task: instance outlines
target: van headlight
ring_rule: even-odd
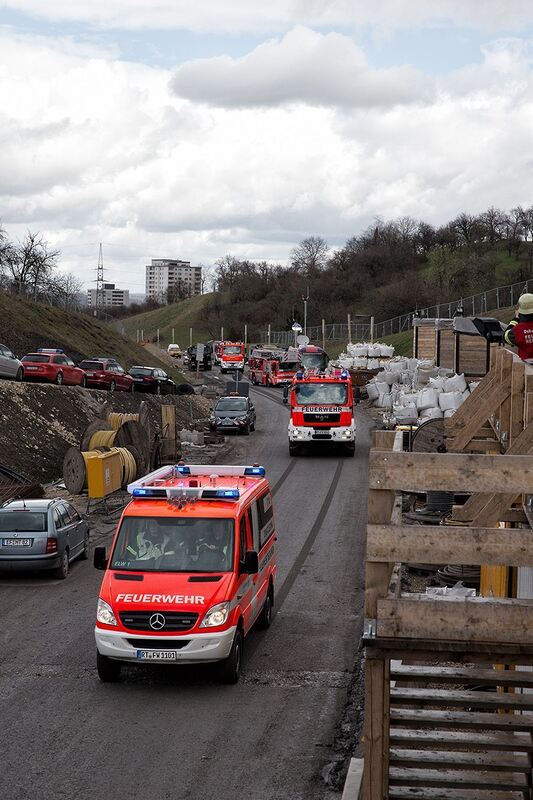
[[[117,621],[111,606],[104,601],[99,597],[97,608],[97,621],[104,624],[117,626]]]
[[[223,602],[210,608],[207,612],[199,627],[212,627],[224,625],[228,618],[230,610],[230,606],[228,602]]]

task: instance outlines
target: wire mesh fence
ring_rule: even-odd
[[[465,316],[483,316],[489,312],[504,308],[514,307],[518,302],[519,296],[525,292],[533,292],[533,278],[528,280],[496,288],[456,300],[418,309],[391,319],[375,323],[374,328],[374,339],[378,339],[412,329],[413,318],[452,318],[461,308]],[[323,326],[307,326],[307,335],[312,342],[320,344],[324,341],[363,341],[371,338],[371,325],[370,321],[362,323],[352,323],[348,332],[348,323],[328,323]],[[291,330],[285,331],[262,330],[260,334],[261,341],[287,346],[295,344],[295,335]]]

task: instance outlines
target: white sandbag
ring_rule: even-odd
[[[369,356],[367,364],[367,368],[371,370],[374,369],[379,369],[380,367],[380,363],[378,358],[372,358]]]
[[[438,399],[439,393],[434,389],[430,388],[426,388],[418,392],[417,405],[418,411],[423,411],[427,409],[436,408],[438,407]]]
[[[338,361],[338,365],[342,368],[345,369],[349,369],[353,367],[353,358],[349,358],[348,357],[344,358],[340,358]]]
[[[454,375],[446,379],[444,390],[446,392],[464,392],[467,387],[467,384],[463,373],[459,375]]]
[[[454,409],[451,409],[444,411],[444,418],[448,418],[452,417],[455,412],[455,410]]]
[[[394,346],[389,345],[385,344],[380,344],[380,354],[382,358],[390,358],[394,356]]]
[[[445,378],[455,375],[454,370],[449,368],[439,367],[438,370],[438,375]]]
[[[391,386],[398,383],[400,377],[400,373],[387,371],[385,369],[379,376],[381,380],[387,383]]]
[[[391,390],[391,386],[386,382],[377,379],[376,384],[377,389],[378,387],[378,392],[384,394],[388,394]],[[381,378],[381,375],[377,377]]]
[[[386,408],[390,409],[393,405],[391,393],[380,393],[378,397],[374,402],[374,406],[382,408]]]
[[[469,389],[471,393],[478,387],[480,382],[478,381],[476,382],[471,382],[469,385]]]
[[[373,401],[377,399],[379,395],[379,390],[375,382],[369,382],[366,387],[367,389],[367,393],[370,400]]]
[[[354,356],[352,360],[354,369],[366,369],[367,367],[367,363],[368,359],[366,357],[360,356]]]
[[[452,410],[455,411],[461,405],[463,401],[463,397],[461,392],[444,392],[439,394],[438,398],[439,406],[442,411]]]
[[[400,398],[399,402],[404,405],[412,405],[417,407],[418,399],[418,393],[415,393],[403,391],[400,394]]]
[[[365,343],[356,343],[348,345],[348,350],[353,358],[359,357],[368,357],[368,345]]]
[[[417,369],[416,375],[416,379],[418,384],[423,386],[428,384],[431,377],[433,373],[433,368],[429,367],[422,367]]]
[[[419,363],[418,359],[414,358],[409,358],[408,361],[408,371],[412,373],[415,372],[419,365]]]
[[[381,357],[381,348],[380,344],[376,343],[371,343],[367,345],[368,349],[368,357],[377,358]]]
[[[445,377],[431,377],[429,380],[429,387],[434,389],[439,392],[444,391]]]
[[[398,404],[393,404],[393,413],[397,420],[418,420],[418,413],[416,408],[414,405],[410,405],[406,406]]]
[[[445,413],[438,407],[434,407],[432,408],[427,408],[422,411],[420,416],[422,420],[433,419],[442,419]]]

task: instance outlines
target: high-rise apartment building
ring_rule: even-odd
[[[151,264],[146,266],[146,298],[152,298],[166,303],[169,289],[180,288],[186,296],[200,295],[202,291],[202,266],[191,266],[191,262],[171,259],[152,259]]]
[[[117,289],[113,283],[103,283],[103,307],[128,306],[130,303],[129,290],[125,289]],[[87,307],[96,307],[97,303],[97,288],[92,288],[87,290]]]

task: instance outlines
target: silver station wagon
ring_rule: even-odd
[[[78,556],[86,560],[89,556],[89,527],[71,504],[59,499],[11,500],[0,507],[0,570],[53,570],[55,577],[63,579],[67,577],[70,563]]]

